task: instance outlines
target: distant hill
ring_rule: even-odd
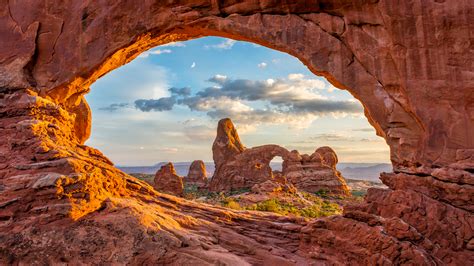
[[[376,182],[380,182],[379,175],[382,172],[391,172],[392,168],[391,164],[361,163],[338,163],[337,168],[345,178],[361,180],[366,180]],[[161,162],[151,166],[118,166],[116,167],[128,174],[134,173],[147,174],[155,174],[157,170],[159,170],[161,166],[168,162]],[[173,162],[178,175],[183,176],[187,175],[191,162]],[[214,162],[205,162],[207,172],[209,177],[214,173]],[[271,163],[272,170],[281,170],[282,163]]]
[[[387,163],[379,164],[367,164],[345,163],[341,163],[337,165],[337,167],[344,177],[349,179],[366,180],[376,182],[381,182],[379,178],[381,172],[392,172],[392,165]]]

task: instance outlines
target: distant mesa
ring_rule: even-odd
[[[177,175],[176,171],[173,164],[170,162],[161,167],[155,174],[154,183],[154,188],[159,191],[171,194],[178,196],[184,196],[184,189],[183,178]]]

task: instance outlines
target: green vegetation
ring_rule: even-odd
[[[314,193],[316,195],[322,198],[327,198],[329,195],[328,196],[329,192],[330,191],[323,189],[320,190]]]
[[[238,189],[232,190],[228,193],[227,194],[231,196],[233,195],[237,195],[249,192],[251,191],[251,188],[242,188]]]
[[[273,198],[274,199],[269,199],[259,203],[246,207],[247,210],[251,210],[264,211],[272,212],[284,215],[292,215],[310,218],[314,218],[339,214],[342,212],[341,208],[338,204],[323,200],[316,202],[309,206],[301,208],[291,203],[287,202],[283,202],[277,199]]]
[[[152,174],[133,173],[129,174],[129,175],[133,176],[150,184],[152,184],[154,181],[154,175]]]
[[[334,215],[342,213],[342,208],[336,203],[331,202],[310,194],[308,193],[303,193],[310,202],[306,202],[306,204],[310,203],[310,206],[301,207],[293,203],[284,201],[274,198],[270,199],[254,204],[247,206],[241,206],[236,198],[230,198],[226,197],[221,200],[221,206],[237,210],[249,210],[271,212],[283,215],[291,215],[309,218],[315,218]]]
[[[359,190],[352,190],[351,192],[352,196],[357,197],[364,197],[367,193],[367,191]]]

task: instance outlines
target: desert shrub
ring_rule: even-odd
[[[322,198],[325,198],[329,196],[328,193],[329,195],[329,191],[325,189],[322,189],[314,193],[317,197],[318,196]]]
[[[254,209],[260,211],[266,211],[270,212],[281,213],[282,211],[281,203],[276,199],[271,199],[255,204]]]
[[[235,189],[230,191],[230,192],[227,193],[229,196],[241,194],[246,193],[251,191],[251,188],[238,188],[240,189]]]
[[[226,207],[231,209],[238,210],[242,209],[240,205],[235,199],[231,198],[225,198],[221,203],[223,207]]]
[[[199,186],[194,184],[185,184],[184,187],[184,197],[187,199],[197,199],[202,197],[209,198],[213,198],[218,197],[219,194],[214,192],[210,192],[208,189],[204,188],[199,188]]]
[[[245,209],[250,210],[264,211],[277,213],[283,215],[292,215],[310,218],[314,218],[339,214],[342,212],[341,208],[338,204],[327,201],[323,201],[319,199],[311,205],[303,208],[300,208],[291,203],[281,201],[277,199],[269,199],[252,205],[245,208]]]
[[[133,176],[150,184],[153,184],[154,182],[154,175],[152,174],[133,173],[129,174],[129,175]]]
[[[358,190],[352,190],[351,192],[352,196],[357,197],[363,197],[365,196],[367,192],[366,191]]]

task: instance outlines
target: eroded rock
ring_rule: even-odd
[[[0,264],[171,264],[331,264],[366,264],[462,265],[474,260],[473,241],[472,187],[474,159],[474,106],[472,65],[474,54],[471,45],[474,3],[470,1],[360,1],[356,6],[343,1],[302,2],[260,1],[134,1],[109,3],[105,1],[73,2],[48,0],[44,1],[0,1],[0,159]],[[391,189],[369,190],[365,203],[349,208],[344,215],[304,222],[295,218],[248,212],[237,212],[199,204],[158,193],[150,186],[115,169],[109,160],[97,150],[83,145],[90,131],[90,112],[84,97],[93,82],[108,72],[130,61],[144,51],[159,44],[210,35],[217,35],[258,43],[296,56],[314,73],[323,75],[335,86],[347,90],[363,103],[365,115],[376,131],[389,144],[395,173],[381,178]],[[30,187],[50,172],[64,176],[52,185]]]
[[[214,191],[230,191],[245,188],[258,188],[256,185],[264,183],[271,184],[274,182],[279,182],[284,185],[287,181],[302,191],[313,192],[324,190],[332,194],[349,195],[349,189],[341,175],[336,169],[337,160],[337,156],[333,150],[329,147],[323,147],[319,148],[311,155],[304,154],[300,155],[297,150],[290,152],[284,148],[277,145],[266,145],[244,149],[237,149],[234,147],[243,147],[238,135],[237,131],[230,119],[226,118],[219,121],[215,143],[213,147],[213,157],[215,160],[216,170],[210,183],[210,189]],[[283,158],[283,167],[282,172],[273,172],[270,166],[271,160],[278,155]]]
[[[184,179],[185,183],[189,184],[196,185],[199,187],[205,187],[207,184],[207,180],[208,182],[206,167],[203,161],[201,160],[196,160],[191,163],[188,173],[188,174]]]
[[[282,175],[286,177],[288,181],[300,190],[310,192],[327,192],[331,194],[348,195],[350,194],[350,190],[340,172],[335,168],[338,161],[336,153],[329,147],[319,147],[313,154],[309,155],[304,154],[299,156],[297,151],[292,151],[292,156],[283,161],[283,168]]]
[[[164,165],[156,172],[154,180],[154,187],[159,191],[179,196],[183,196],[184,188],[183,182],[183,178],[177,175],[176,171],[172,163],[168,163]]]

